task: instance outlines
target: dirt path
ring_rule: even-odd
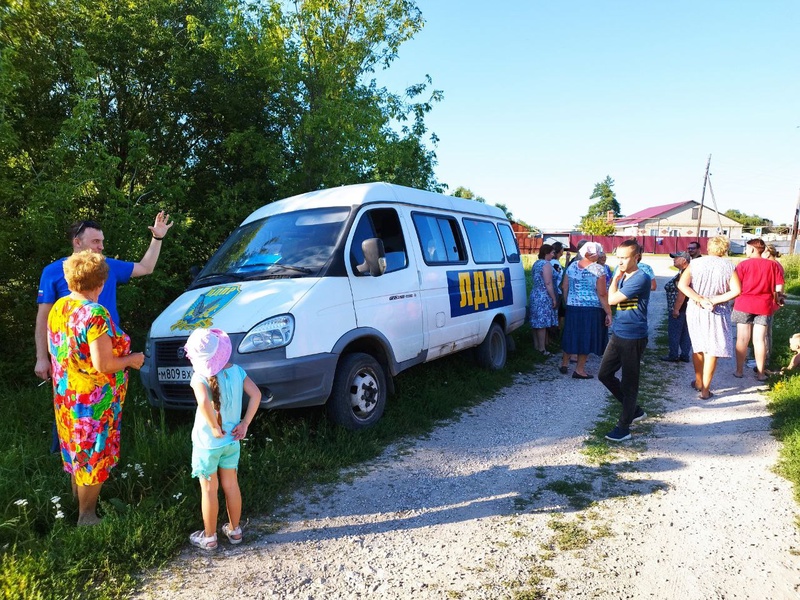
[[[691,365],[662,363],[654,349],[646,357],[644,394],[656,395],[646,409],[656,415],[634,430],[634,441],[622,444],[618,459],[610,466],[594,466],[583,452],[586,435],[602,411],[606,395],[600,382],[575,380],[558,374],[554,359],[453,423],[436,429],[430,436],[388,449],[380,459],[344,475],[343,482],[297,495],[292,506],[271,518],[282,522],[278,532],[255,534],[270,525],[267,521],[250,526],[248,543],[235,549],[223,543],[223,550],[211,558],[188,549],[171,566],[144,579],[137,598],[265,598],[298,599],[375,598],[710,598],[795,599],[800,597],[800,538],[790,484],[773,473],[778,447],[770,432],[770,419],[755,379],[734,379],[732,360],[720,360],[711,401],[700,401],[690,387]],[[653,295],[651,316],[665,314],[663,286],[671,261],[647,259],[659,277],[659,291]],[[599,360],[593,358],[587,368],[596,373]]]

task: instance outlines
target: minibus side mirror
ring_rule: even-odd
[[[362,241],[362,250],[364,257],[364,262],[356,267],[359,273],[369,273],[372,277],[377,277],[381,275],[385,272],[386,268],[385,250],[382,240],[378,238],[370,238]]]
[[[194,265],[189,268],[189,273],[191,276],[193,280],[198,276],[201,271],[201,267],[197,265]]]

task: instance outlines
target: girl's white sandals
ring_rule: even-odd
[[[241,543],[243,537],[241,528],[237,526],[235,529],[231,529],[230,524],[226,522],[222,527],[222,531],[226,536],[231,544],[235,545]]]
[[[198,530],[190,535],[189,538],[191,544],[201,549],[208,551],[215,551],[218,545],[216,533],[208,537],[205,536],[204,530]]]

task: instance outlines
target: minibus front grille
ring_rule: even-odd
[[[156,342],[155,347],[156,366],[191,366],[190,361],[185,356],[183,349],[188,338],[180,338],[178,339],[172,339],[165,341]]]

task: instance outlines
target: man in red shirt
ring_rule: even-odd
[[[731,319],[737,326],[736,355],[736,369],[734,376],[739,378],[743,377],[743,371],[751,338],[752,337],[758,380],[763,382],[766,378],[767,332],[768,320],[775,310],[775,301],[776,293],[782,293],[784,282],[783,270],[778,262],[761,258],[766,244],[758,237],[747,242],[745,252],[747,259],[737,265],[736,272],[741,282],[742,292],[735,300]]]

